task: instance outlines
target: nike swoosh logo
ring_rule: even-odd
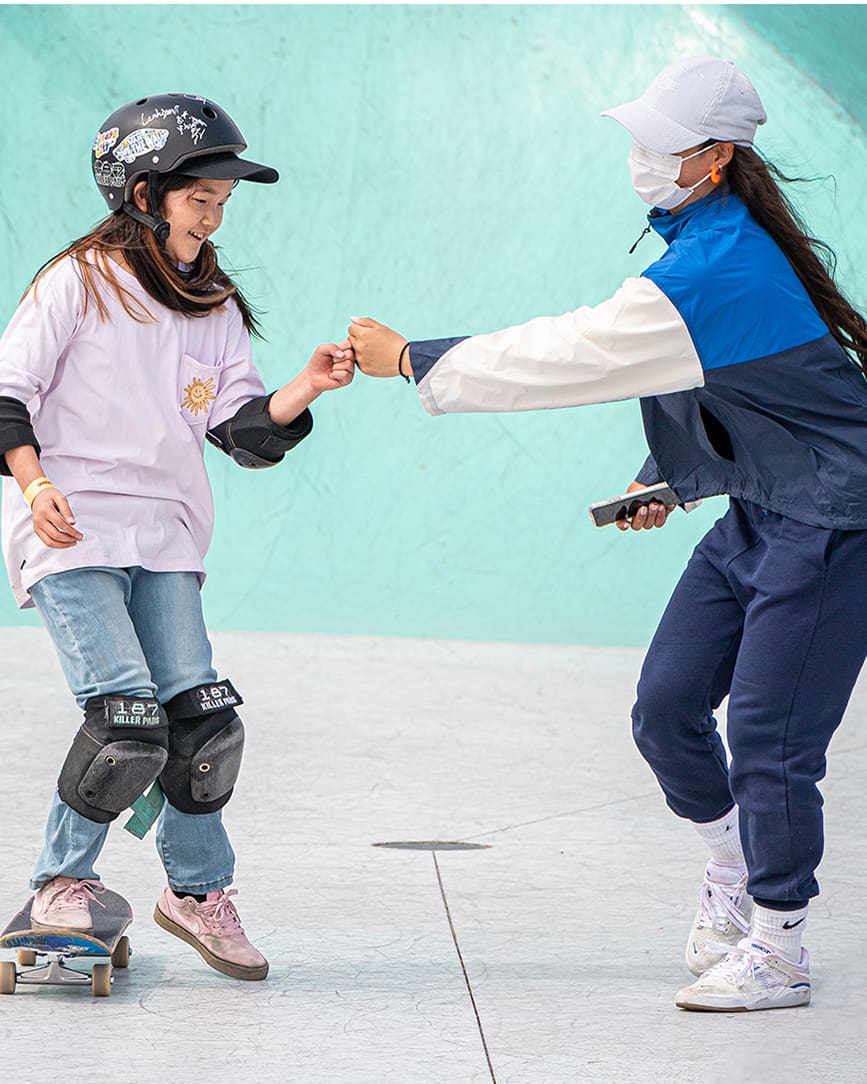
[[[181,914],[175,914],[169,913],[166,917],[174,921],[180,926],[197,937],[204,932],[203,926],[197,917],[182,912]]]
[[[782,928],[787,930],[792,929],[796,927],[805,921],[805,917],[801,917],[803,918],[794,923],[784,922]]]

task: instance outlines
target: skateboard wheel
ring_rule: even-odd
[[[111,973],[112,969],[110,964],[94,964],[92,971],[91,980],[92,992],[94,997],[108,997],[111,992]]]
[[[11,961],[3,961],[0,965],[0,994],[14,994],[16,987],[17,976],[15,963]]]
[[[128,967],[131,953],[129,938],[124,935],[120,939],[111,955],[111,964],[116,968],[123,969]]]
[[[36,951],[22,948],[17,950],[17,958],[19,967],[33,967],[36,963]]]

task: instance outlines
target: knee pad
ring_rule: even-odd
[[[85,720],[74,739],[60,773],[58,787],[61,799],[82,816],[99,823],[108,823],[133,804],[162,771],[168,757],[168,720],[165,712],[156,699],[147,697],[104,696],[90,698],[85,705]]]
[[[204,814],[218,811],[228,802],[239,773],[244,745],[244,727],[234,708],[244,702],[229,681],[194,687],[177,695],[165,705],[169,723],[169,756],[159,779],[167,800],[177,809],[185,813]]]

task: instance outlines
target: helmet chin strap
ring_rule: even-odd
[[[158,173],[154,171],[149,171],[147,181],[149,214],[143,212],[131,202],[125,202],[122,208],[128,215],[151,229],[159,246],[164,248],[170,232],[170,225],[160,214],[158,207],[157,193]]]

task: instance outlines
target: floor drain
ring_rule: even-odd
[[[372,846],[385,848],[436,851],[473,850],[480,849],[489,849],[492,845],[455,841],[393,841],[373,843]]]

